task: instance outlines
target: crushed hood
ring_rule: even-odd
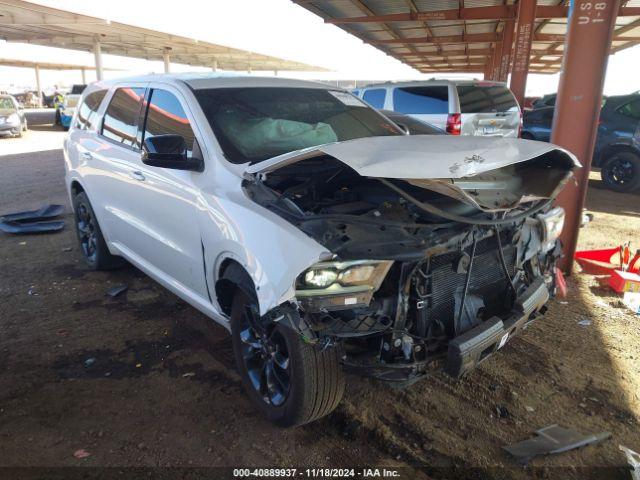
[[[434,135],[400,136],[368,137],[316,146],[280,155],[248,167],[246,171],[250,173],[266,173],[302,160],[323,155],[329,155],[341,161],[363,176],[371,177],[401,179],[457,179],[476,175],[510,165],[533,159],[553,151],[559,151],[570,158],[576,168],[581,166],[574,155],[560,147],[547,143],[513,138]]]
[[[514,138],[459,136],[399,136],[371,137],[321,145],[284,154],[248,167],[246,171],[252,174],[271,172],[291,164],[318,156],[329,155],[349,166],[360,175],[366,177],[403,180],[415,186],[438,192],[466,203],[485,211],[496,211],[510,209],[522,202],[554,197],[570,178],[572,169],[582,166],[573,154],[553,144]]]

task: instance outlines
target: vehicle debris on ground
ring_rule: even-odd
[[[502,447],[517,459],[520,463],[527,463],[536,456],[561,453],[570,450],[598,443],[612,436],[609,432],[604,432],[597,434],[583,434],[572,429],[562,427],[554,424],[540,429],[536,431],[536,436],[511,445]]]
[[[633,480],[640,480],[640,454],[622,445],[619,445],[620,450],[625,454],[628,463],[631,470],[631,475]]]
[[[61,220],[49,220],[64,214],[64,206],[53,204],[43,205],[39,210],[26,211],[7,214],[0,216],[0,231],[13,234],[47,233],[59,231],[64,228],[65,222]]]

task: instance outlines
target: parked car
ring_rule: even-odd
[[[320,418],[335,409],[344,391],[343,367],[397,384],[409,384],[440,367],[457,378],[488,358],[543,312],[555,289],[555,262],[561,253],[558,237],[565,217],[562,208],[552,208],[553,199],[579,163],[570,153],[549,144],[510,138],[455,137],[447,135],[407,135],[385,117],[348,92],[322,84],[285,79],[185,74],[141,77],[92,84],[86,90],[64,144],[67,189],[71,199],[81,251],[90,270],[114,269],[126,259],[231,332],[238,370],[250,398],[271,422],[296,426]]]
[[[358,96],[375,108],[395,111],[429,123],[444,130],[451,135],[518,137],[521,124],[520,109],[514,96],[505,84],[496,82],[461,80],[430,80],[426,81],[376,84],[358,89]]]
[[[535,100],[532,104],[532,108],[535,109],[546,107],[554,107],[555,105],[557,94],[553,93],[551,94],[547,94]]]
[[[8,135],[21,137],[28,128],[27,120],[23,109],[12,95],[0,95],[0,136],[6,136]]]
[[[58,104],[56,112],[56,124],[60,125],[65,129],[69,128],[74,114],[79,100],[83,92],[86,88],[86,85],[82,84],[73,85],[69,93],[65,95],[61,103]]]
[[[523,124],[521,138],[525,139],[549,142],[551,135],[551,129],[554,115],[555,107],[543,107],[532,110],[524,111],[523,114]]]
[[[525,97],[524,102],[523,106],[522,104],[522,111],[534,109],[534,103],[540,99],[542,97],[531,96],[533,97]]]
[[[391,120],[397,125],[406,133],[412,135],[446,135],[445,131],[426,122],[424,122],[408,115],[402,114],[397,112],[386,110],[380,110],[381,113]]]
[[[592,162],[592,166],[601,168],[601,177],[606,186],[613,190],[621,192],[630,192],[640,190],[640,94],[607,97],[601,110],[596,140]],[[550,141],[554,110],[553,106],[525,112],[522,138],[546,141]]]

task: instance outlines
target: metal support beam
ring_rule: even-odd
[[[484,80],[490,80],[492,71],[491,70],[491,64],[489,61],[485,66],[485,68],[483,72],[483,76]]]
[[[491,78],[495,81],[499,80],[500,72],[501,68],[502,52],[502,42],[498,42],[495,47],[493,52],[492,63],[492,71]]]
[[[213,59],[213,61],[211,67],[213,72],[217,72],[218,68],[218,63],[217,59]]]
[[[496,42],[501,40],[501,35],[496,33],[477,33],[475,34],[452,35],[446,36],[435,36],[431,35],[424,37],[397,38],[381,40],[371,40],[370,44],[444,44],[469,43],[475,43]]]
[[[100,42],[96,41],[94,43],[94,55],[95,59],[96,77],[98,81],[103,80],[103,72],[102,59],[101,46]]]
[[[42,93],[40,75],[40,69],[39,65],[35,64],[36,89],[38,98],[38,104],[39,108],[42,108],[43,104],[42,99]]]
[[[446,20],[502,20],[515,19],[517,14],[515,5],[498,5],[494,6],[425,11],[415,11],[403,13],[361,16],[356,17],[334,18],[325,19],[325,23],[336,24],[378,23],[397,22],[420,22]],[[536,11],[536,18],[540,19],[563,18],[568,18],[569,7],[561,5],[540,5]],[[621,7],[618,16],[640,16],[640,7]]]
[[[500,70],[498,80],[502,82],[506,82],[511,68],[511,60],[513,49],[513,40],[515,25],[515,20],[506,20],[503,31],[502,52]]]
[[[613,31],[620,0],[601,0],[597,3],[587,0],[575,0],[573,12],[569,24],[562,71],[560,79],[553,124],[551,141],[567,149],[576,155],[583,166],[576,173],[576,183],[569,182],[557,199],[557,203],[565,208],[566,214],[564,228],[561,237],[564,247],[564,257],[561,261],[560,268],[569,274],[571,273],[587,188],[602,99],[602,92]]]
[[[520,0],[518,7],[518,13],[515,44],[515,48],[510,87],[520,105],[524,105],[526,82],[529,66],[530,54],[533,37],[533,30],[535,18],[536,6],[536,0]]]
[[[170,55],[168,50],[164,50],[162,55],[164,66],[164,73],[166,74],[170,73]]]
[[[82,84],[85,85],[87,84],[86,77],[86,69],[82,68],[81,70]]]

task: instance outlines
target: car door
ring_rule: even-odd
[[[193,182],[203,173],[144,165],[139,154],[130,164],[130,179],[124,186],[128,203],[127,215],[132,219],[131,223],[136,231],[128,245],[146,266],[172,283],[178,290],[195,292],[202,297],[208,296],[204,277],[202,241],[197,219],[199,200],[199,189]],[[141,116],[141,140],[160,135],[181,135],[186,141],[189,156],[201,156],[194,128],[193,116],[189,114],[186,101],[178,90],[168,85],[156,86],[150,85]]]
[[[141,219],[132,214],[131,208],[133,200],[131,186],[137,183],[133,175],[141,154],[138,132],[138,122],[146,88],[145,84],[116,86],[106,100],[107,105],[102,120],[95,133],[80,136],[77,149],[84,185],[106,239],[120,249],[127,249],[134,251],[141,223]]]

